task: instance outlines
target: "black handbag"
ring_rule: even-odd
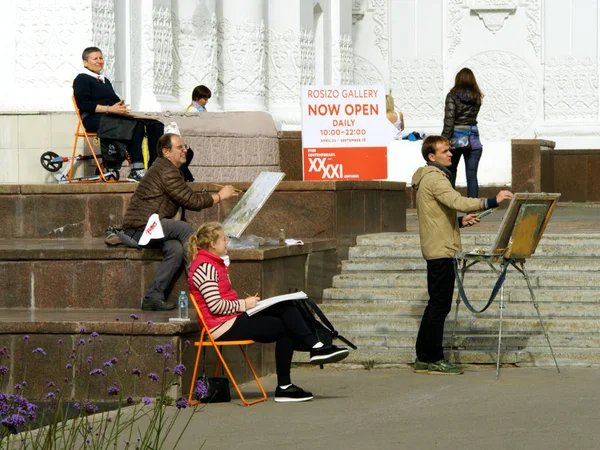
[[[223,376],[221,377],[206,377],[206,350],[203,348],[202,357],[203,374],[199,379],[204,385],[206,389],[204,394],[199,398],[196,399],[202,403],[208,403],[231,402],[231,396],[229,383],[229,379]],[[221,375],[224,375],[223,367],[221,365]]]
[[[206,387],[206,393],[198,400],[202,403],[208,403],[231,402],[231,397],[229,379],[225,377],[207,377],[204,375],[200,378]]]

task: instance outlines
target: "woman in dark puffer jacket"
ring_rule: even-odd
[[[452,164],[449,168],[451,175],[451,185],[455,187],[457,169],[461,156],[464,156],[467,182],[467,197],[478,198],[478,188],[477,171],[482,152],[482,147],[479,137],[479,131],[477,125],[477,118],[481,105],[483,96],[472,71],[467,68],[463,68],[456,74],[454,86],[446,96],[443,135],[451,142]]]

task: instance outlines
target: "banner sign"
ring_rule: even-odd
[[[387,179],[387,145],[399,131],[386,118],[384,86],[303,86],[302,120],[303,176],[304,181],[361,180]]]

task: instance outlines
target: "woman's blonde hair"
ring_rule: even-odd
[[[390,112],[394,112],[394,99],[391,95],[387,94],[385,98],[386,100],[386,113]]]
[[[190,262],[196,257],[199,249],[208,250],[211,243],[219,239],[219,231],[223,230],[221,222],[208,222],[201,225],[197,230],[190,238],[187,245],[188,249],[188,256]]]

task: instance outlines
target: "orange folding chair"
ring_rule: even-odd
[[[198,347],[196,360],[189,393],[188,400],[189,407],[196,405],[200,402],[192,399],[195,387],[198,368],[202,351],[204,347],[213,347],[218,357],[215,370],[215,377],[217,376],[221,363],[243,403],[248,406],[258,403],[263,402],[267,399],[267,395],[249,359],[243,346],[256,343],[252,340],[222,341],[215,341],[207,327],[205,320],[194,296],[190,293],[190,297],[201,323],[202,328],[199,340],[193,344]],[[229,346],[235,346],[239,347],[254,378],[262,394],[261,398],[251,401],[247,401],[241,391],[224,358],[220,347]]]

